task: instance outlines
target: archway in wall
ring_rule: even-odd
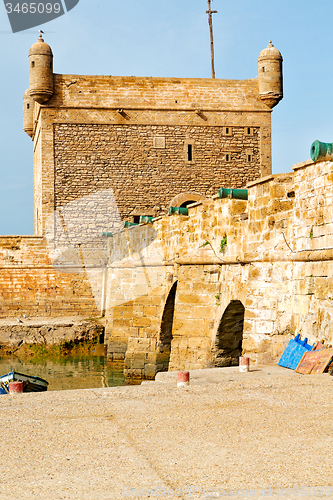
[[[160,333],[158,345],[159,357],[159,364],[163,365],[162,371],[167,371],[168,369],[169,362],[171,350],[172,332],[174,313],[175,302],[177,286],[177,280],[171,288],[168,295],[165,305],[162,317]]]
[[[217,367],[234,366],[239,364],[239,358],[242,353],[243,330],[245,309],[241,301],[237,300],[232,300],[225,310],[220,322],[217,333],[214,354],[213,366]]]
[[[171,200],[169,205],[171,206],[180,207],[185,207],[190,204],[196,202],[205,198],[204,196],[198,193],[184,192],[186,193],[181,193],[176,196]]]
[[[186,208],[187,206],[193,203],[195,203],[195,201],[193,200],[189,200],[185,202],[180,205],[180,207]]]

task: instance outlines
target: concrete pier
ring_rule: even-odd
[[[150,499],[161,498],[176,498],[218,498],[211,488],[227,492],[235,490],[233,497],[238,499],[237,492],[251,488],[256,493],[248,498],[259,500],[262,489],[276,488],[313,487],[311,496],[301,498],[316,498],[319,486],[333,487],[333,454],[330,437],[333,433],[332,406],[332,377],[327,374],[303,376],[276,366],[257,367],[248,373],[239,373],[238,367],[196,371],[191,374],[191,386],[177,390],[176,376],[165,374],[165,381],[147,382],[141,386],[135,386],[0,396],[2,479],[0,485],[0,500],[42,499],[101,500],[148,497],[150,487]],[[322,494],[320,498],[332,499],[333,495]]]

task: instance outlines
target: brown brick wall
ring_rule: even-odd
[[[199,193],[204,196],[213,196],[221,186],[230,187],[242,187],[248,182],[260,176],[259,127],[251,128],[251,135],[247,135],[247,127],[229,127],[230,135],[226,135],[225,127],[217,127],[150,125],[122,125],[54,124],[55,177],[55,202],[57,209],[79,198],[106,189],[112,188],[122,220],[130,219],[133,214],[157,215],[167,211],[171,201],[178,193],[187,192]],[[162,138],[162,148],[154,147],[154,138]],[[188,161],[188,143],[192,146],[192,161]]]
[[[45,239],[36,237],[12,236],[0,237],[0,318],[6,318],[12,316],[21,316],[26,313],[29,317],[38,316],[67,316],[71,315],[88,317],[99,315],[100,311],[97,307],[93,296],[89,278],[86,273],[66,273],[60,272],[54,268],[50,259]]]

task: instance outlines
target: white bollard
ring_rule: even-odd
[[[249,372],[249,358],[247,357],[239,357],[239,371],[242,372]]]
[[[189,385],[189,371],[181,371],[177,373],[177,388],[180,387],[184,387]]]

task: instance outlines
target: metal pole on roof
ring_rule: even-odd
[[[210,33],[211,53],[211,64],[212,78],[215,78],[214,56],[214,48],[213,33],[212,14],[217,13],[217,11],[212,11],[211,8],[211,0],[208,0],[208,9],[206,12],[208,15],[208,21],[210,29]]]

